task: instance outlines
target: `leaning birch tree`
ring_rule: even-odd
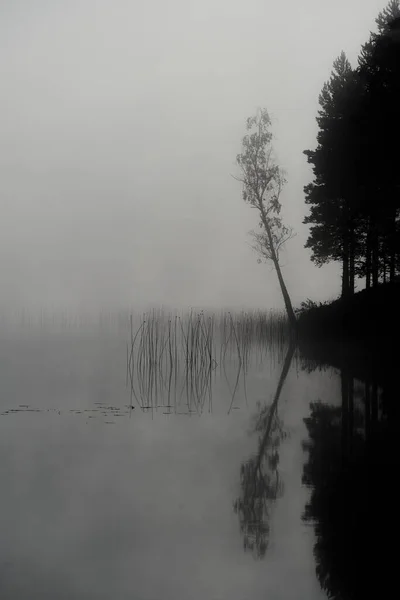
[[[255,116],[248,118],[246,128],[248,133],[244,137],[242,141],[242,152],[237,155],[237,163],[240,168],[241,175],[235,178],[243,184],[243,200],[258,211],[260,219],[260,232],[252,232],[255,243],[253,247],[262,259],[272,262],[277,274],[290,324],[294,329],[296,325],[296,319],[289,294],[283,278],[279,258],[279,252],[288,239],[294,235],[292,229],[284,225],[280,213],[281,209],[280,196],[282,188],[286,181],[281,169],[274,161],[272,145],[272,134],[270,130],[271,121],[266,109],[260,109]]]

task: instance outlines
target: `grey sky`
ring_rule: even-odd
[[[286,218],[299,234],[288,246],[283,270],[295,304],[307,297],[322,299],[336,296],[340,286],[338,267],[314,268],[303,246],[308,230],[301,222],[305,213],[303,187],[311,175],[302,150],[315,145],[317,100],[320,89],[329,75],[333,61],[343,48],[354,65],[360,46],[366,39],[385,0],[310,0],[281,2],[269,0],[125,0],[0,0],[0,205],[0,269],[2,285],[0,310],[15,307],[94,308],[165,303],[172,306],[214,306],[283,307],[275,274],[266,266],[257,264],[246,233],[258,224],[255,213],[241,201],[240,185],[232,179],[245,121],[260,106],[267,106],[273,120],[276,151],[289,179],[282,198]]]

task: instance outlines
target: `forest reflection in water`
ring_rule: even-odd
[[[400,429],[397,386],[395,379],[393,355],[386,349],[385,354],[370,353],[367,361],[359,360],[363,350],[352,359],[349,352],[336,347],[332,352],[332,360],[339,371],[341,400],[340,406],[324,402],[324,397],[311,402],[309,415],[305,420],[309,438],[302,444],[308,458],[303,470],[303,483],[311,488],[311,497],[305,508],[303,520],[314,525],[316,537],[314,552],[318,581],[329,598],[346,600],[391,597],[397,585],[396,576],[398,529],[398,503],[396,489],[396,479],[400,464],[398,437]],[[327,368],[330,348],[326,344],[323,360],[318,357],[318,348],[307,347],[302,366],[310,372],[318,368]]]

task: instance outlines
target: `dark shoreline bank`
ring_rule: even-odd
[[[390,383],[396,373],[395,364],[398,353],[398,341],[400,334],[400,321],[398,313],[400,306],[400,282],[381,284],[375,289],[363,290],[346,300],[339,299],[331,303],[310,308],[301,312],[298,318],[298,343],[301,354],[305,361],[310,361],[310,367],[317,365],[331,365],[339,369],[349,368],[356,377],[364,381],[372,379],[379,383]]]
[[[345,300],[339,299],[331,303],[310,308],[299,315],[298,322],[299,335],[305,339],[319,339],[324,337],[332,338],[337,340],[346,339],[369,344],[374,340],[393,339],[400,331],[400,322],[398,313],[400,305],[400,282],[382,284],[375,288],[366,289],[356,293],[351,297]]]

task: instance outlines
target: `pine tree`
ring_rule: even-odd
[[[332,260],[341,261],[343,266],[342,287],[342,296],[354,292],[355,261],[357,249],[357,234],[358,190],[355,167],[355,157],[358,145],[357,128],[357,114],[360,91],[359,79],[353,70],[344,52],[334,62],[330,80],[324,84],[319,100],[321,108],[318,113],[317,122],[319,126],[319,132],[317,137],[318,145],[315,151],[308,150],[304,151],[309,163],[313,165],[314,181],[305,187],[306,201],[311,207],[310,213],[303,222],[311,225],[310,234],[305,246],[313,250],[312,260],[320,265]]]

